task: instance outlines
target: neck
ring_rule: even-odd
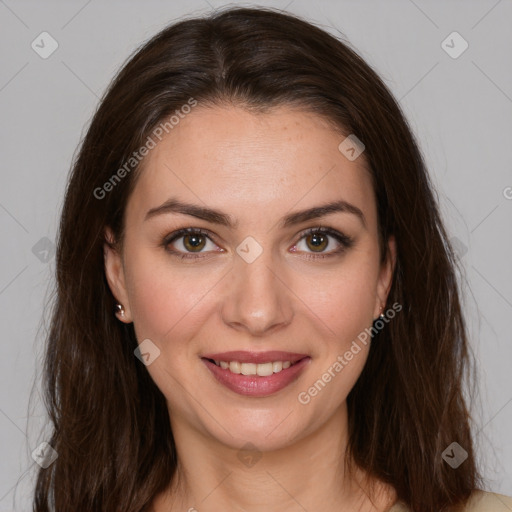
[[[202,512],[211,512],[222,510],[254,512],[264,510],[279,510],[283,512],[302,510],[385,511],[394,500],[391,489],[377,482],[372,497],[372,489],[364,471],[358,468],[352,473],[347,472],[343,461],[347,447],[347,411],[345,402],[322,427],[291,444],[277,450],[262,452],[249,450],[245,451],[220,443],[175,419],[172,426],[179,461],[177,471],[169,490],[158,496],[153,503],[153,512],[197,511]]]

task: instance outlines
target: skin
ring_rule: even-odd
[[[363,469],[352,475],[344,472],[342,462],[347,442],[347,397],[365,365],[369,343],[306,406],[298,401],[298,393],[307,391],[380,313],[387,300],[396,258],[395,240],[388,240],[389,257],[380,265],[375,196],[363,155],[351,162],[337,148],[344,137],[316,115],[283,106],[264,114],[255,114],[234,106],[203,107],[199,104],[145,157],[144,168],[125,210],[126,232],[123,248],[116,251],[105,244],[105,270],[112,293],[125,309],[122,322],[133,322],[139,343],[148,338],[160,349],[160,355],[146,368],[166,398],[178,454],[178,481],[154,499],[152,511],[264,511],[343,510],[384,511],[395,501],[394,490],[378,482],[371,502],[369,482]],[[218,383],[200,358],[201,354],[233,350],[280,350],[309,354],[312,360],[296,381],[273,395],[261,398],[240,396]],[[169,213],[145,220],[146,212],[172,198],[224,211],[239,223],[236,230],[183,214]],[[277,223],[285,214],[342,199],[356,206],[364,213],[366,226],[352,213],[338,212],[283,229]],[[344,252],[327,258],[307,259],[316,255],[313,237],[300,235],[306,228],[329,227],[353,238],[354,244]],[[208,229],[213,236],[199,239],[205,244],[195,252],[188,238],[176,239],[168,248],[205,258],[182,260],[166,251],[163,240],[175,230],[190,227]],[[264,252],[249,264],[235,250],[248,235],[256,239]],[[247,442],[257,447],[259,461],[248,467],[237,455]],[[329,235],[319,254],[331,253],[341,245]]]

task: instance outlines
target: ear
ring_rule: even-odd
[[[121,322],[129,323],[133,321],[125,284],[125,278],[123,262],[122,258],[117,249],[112,231],[108,226],[105,231],[104,256],[104,261],[106,278],[110,289],[115,298],[124,308],[124,316],[116,312],[117,317]]]
[[[377,288],[377,293],[374,314],[374,319],[377,319],[384,310],[380,309],[385,307],[388,296],[391,286],[396,263],[396,241],[394,236],[390,235],[388,239],[386,259],[381,266]]]

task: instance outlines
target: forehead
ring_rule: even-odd
[[[150,209],[174,197],[225,211],[242,222],[255,223],[264,216],[280,216],[294,207],[305,208],[318,204],[341,199],[349,201],[363,210],[369,222],[373,222],[375,215],[374,195],[370,177],[363,154],[352,162],[337,148],[346,137],[320,117],[307,112],[283,106],[264,113],[253,113],[239,107],[230,106],[204,107],[198,105],[167,132],[145,158],[140,176],[128,204],[127,216],[140,218]]]

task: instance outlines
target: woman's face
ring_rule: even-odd
[[[344,404],[366,361],[369,345],[359,342],[350,359],[344,356],[384,307],[391,280],[393,259],[380,266],[375,198],[363,154],[351,162],[338,148],[344,138],[314,115],[284,107],[265,114],[254,114],[235,107],[203,108],[199,105],[168,133],[146,157],[144,167],[125,211],[126,232],[121,256],[106,246],[106,269],[110,287],[126,312],[124,321],[133,322],[139,344],[143,341],[150,375],[167,400],[173,427],[185,426],[206,437],[237,448],[249,442],[264,450],[287,446],[320,428]],[[345,206],[317,216],[299,213],[335,202]],[[174,231],[187,228],[201,229],[204,233],[179,235],[172,241]],[[195,206],[187,214],[179,211],[178,204]],[[211,357],[223,362],[221,367],[207,359]],[[327,228],[331,233],[314,232],[319,227]]]

